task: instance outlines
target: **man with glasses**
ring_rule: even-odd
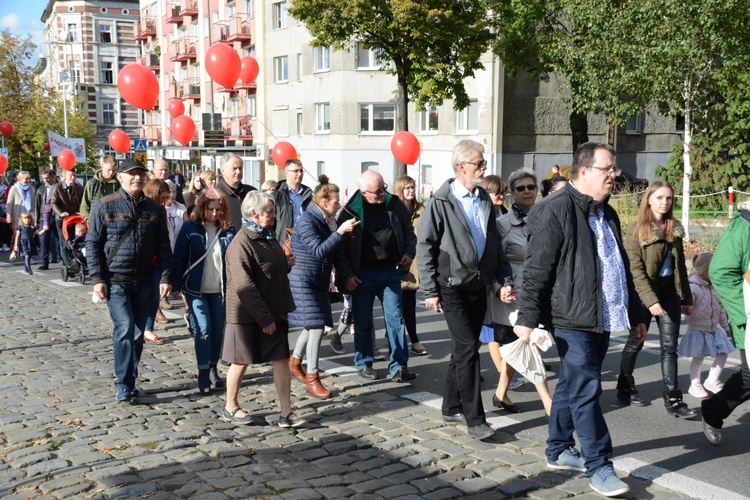
[[[360,376],[366,379],[378,379],[379,375],[373,368],[373,308],[375,296],[379,298],[383,306],[390,352],[389,377],[395,382],[408,382],[417,376],[408,370],[408,346],[403,318],[403,310],[400,272],[409,269],[415,254],[416,238],[411,221],[411,213],[399,198],[389,193],[381,175],[373,170],[367,170],[360,175],[358,182],[359,187],[342,211],[338,220],[338,226],[354,217],[363,223],[354,227],[354,231],[345,234],[336,254],[336,280],[340,291],[349,291],[352,295],[352,307],[355,329],[355,366]]]
[[[286,162],[285,167],[286,180],[278,183],[272,195],[276,205],[276,221],[274,229],[279,243],[283,245],[288,237],[287,229],[292,229],[297,219],[306,209],[312,198],[312,190],[307,186],[301,183],[304,173],[302,163],[299,159],[291,158]]]
[[[244,162],[240,157],[232,153],[226,153],[221,158],[221,177],[216,186],[220,190],[225,194],[230,214],[231,223],[238,232],[242,226],[241,204],[247,194],[257,189],[253,186],[241,182],[244,176]]]
[[[479,143],[468,139],[460,141],[453,149],[452,165],[457,178],[447,180],[427,203],[419,225],[418,264],[421,287],[425,295],[425,307],[436,312],[443,311],[451,335],[452,351],[445,382],[442,407],[443,420],[447,423],[461,423],[467,425],[468,434],[477,439],[488,439],[496,432],[487,424],[481,397],[479,356],[477,345],[487,306],[487,287],[495,280],[502,283],[504,277],[512,274],[508,263],[502,253],[494,208],[490,196],[479,186],[488,165],[483,155],[484,147]]]
[[[528,245],[523,274],[523,292],[519,299],[519,314],[513,331],[527,344],[532,330],[541,324],[553,330],[561,362],[558,382],[554,394],[549,426],[546,454],[549,468],[586,472],[593,490],[605,496],[619,496],[629,491],[629,486],[616,476],[611,460],[612,443],[599,401],[601,390],[601,366],[609,344],[611,332],[625,331],[633,327],[640,343],[646,335],[639,298],[634,288],[627,255],[622,244],[620,222],[616,212],[607,204],[617,173],[614,147],[599,143],[584,143],[574,153],[570,182],[556,194],[543,199],[530,211],[527,225]],[[581,445],[581,453],[575,450],[574,430]]]

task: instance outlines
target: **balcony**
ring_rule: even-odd
[[[159,55],[152,53],[147,53],[141,55],[139,60],[141,64],[146,66],[153,71],[157,73],[161,70],[160,66]]]
[[[156,36],[156,19],[153,17],[142,17],[136,24],[135,29],[135,33],[134,40],[145,40],[152,36]]]
[[[158,125],[142,125],[139,129],[141,139],[145,139],[148,141],[161,143],[162,138],[161,133],[161,127]]]
[[[166,23],[182,24],[184,20],[181,13],[182,9],[179,0],[174,0],[167,3],[166,8],[167,9],[166,16]]]
[[[181,61],[197,60],[196,40],[191,37],[186,37],[172,42],[172,49],[170,55],[170,60],[174,62]]]
[[[201,98],[201,90],[200,79],[197,77],[190,77],[183,81],[183,85],[182,98],[192,99],[194,101],[199,101]]]
[[[235,14],[228,20],[218,22],[214,24],[216,33],[219,41],[230,43],[236,41],[249,41],[252,39],[250,27],[250,20],[246,18],[246,14]]]
[[[223,126],[225,138],[232,141],[250,141],[251,145],[253,138],[252,131],[252,127],[249,116],[242,116],[238,117],[223,120]]]
[[[190,16],[190,17],[198,15],[198,0],[181,0],[181,8],[179,12],[181,16]]]
[[[168,88],[169,98],[183,98],[183,85],[181,85],[173,78]]]

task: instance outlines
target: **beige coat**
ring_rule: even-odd
[[[419,279],[419,275],[416,258],[414,258],[408,272],[401,275],[401,286],[402,290],[418,290],[420,284]],[[414,230],[415,236],[418,237],[418,225],[421,217],[424,211],[424,207],[422,204],[418,204],[416,211],[412,212],[412,216],[411,220]]]

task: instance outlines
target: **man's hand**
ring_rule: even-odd
[[[171,293],[172,288],[171,284],[167,283],[160,283],[159,288],[159,294],[160,299],[169,296]]]
[[[410,268],[413,261],[413,258],[407,256],[403,256],[400,261],[399,264],[399,269],[408,271]]]
[[[663,309],[659,302],[658,302],[649,307],[649,309],[650,313],[655,317],[663,317],[667,315],[666,311]]]
[[[428,309],[433,310],[437,313],[441,313],[440,302],[440,297],[432,297],[434,298],[429,298],[425,299],[425,305]]]
[[[351,292],[355,291],[358,286],[361,282],[361,281],[357,276],[353,276],[351,277],[345,281],[344,285],[347,290]]]
[[[533,330],[534,329],[529,327],[518,325],[514,326],[514,332],[518,338],[522,340],[524,343],[528,344],[530,341],[530,336]]]
[[[263,328],[262,330],[264,334],[271,335],[276,331],[276,326],[275,322],[272,323],[264,327]]]
[[[289,253],[286,257],[287,257],[288,268],[290,269],[295,265],[296,261],[296,257],[293,253]]]
[[[638,345],[642,344],[645,340],[647,335],[647,329],[645,323],[640,323],[634,328],[634,332],[633,338],[634,342]]]
[[[517,299],[517,295],[512,286],[504,286],[499,289],[497,293],[497,297],[504,303],[512,303]]]
[[[98,283],[93,286],[93,290],[97,297],[101,300],[107,301],[109,297],[108,296],[108,288],[106,283]]]

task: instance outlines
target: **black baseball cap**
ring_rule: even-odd
[[[139,161],[135,159],[125,159],[120,162],[118,168],[119,172],[128,172],[135,169],[140,169],[148,171],[147,167],[146,167]]]

